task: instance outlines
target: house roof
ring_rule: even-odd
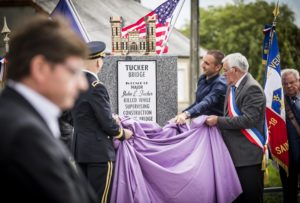
[[[151,11],[144,7],[139,3],[133,0],[91,0],[87,1],[77,0],[72,0],[78,14],[88,33],[90,40],[99,40],[104,41],[107,45],[107,52],[111,52],[111,26],[109,21],[110,17],[115,16],[122,16],[125,22],[125,26],[131,24],[135,22],[143,16],[144,16]],[[170,36],[169,43],[169,51],[168,55],[181,56],[190,56],[190,40],[180,32],[174,28]],[[34,4],[35,3],[47,12],[50,13],[52,12],[59,0],[33,0]],[[203,56],[206,51],[200,48],[200,56]]]

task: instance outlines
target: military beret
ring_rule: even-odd
[[[102,58],[105,57],[105,53],[104,51],[106,47],[105,43],[100,41],[90,41],[92,42],[88,42],[87,45],[89,49],[89,57],[87,58],[92,59]]]

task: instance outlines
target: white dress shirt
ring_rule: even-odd
[[[59,128],[58,119],[61,113],[61,111],[58,106],[57,106],[45,97],[33,90],[27,86],[21,83],[10,80],[7,83],[7,85],[15,90],[25,98],[33,107],[40,115],[44,120],[48,126],[54,136],[54,137],[59,138],[61,133]]]
[[[236,87],[236,90],[238,88],[241,82],[247,74],[247,71],[236,83],[234,86]]]

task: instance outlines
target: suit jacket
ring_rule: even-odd
[[[98,163],[110,161],[115,161],[115,151],[113,145],[113,137],[120,135],[120,127],[112,117],[112,115],[108,93],[106,87],[91,74],[86,72],[86,76],[89,84],[89,90],[81,94],[76,102],[74,109],[72,111],[74,127],[74,146],[75,160],[79,163]]]
[[[10,202],[29,202],[58,203],[88,203],[96,201],[95,195],[89,185],[80,171],[76,171],[73,164],[69,161],[70,155],[61,141],[53,136],[46,123],[35,109],[31,105],[28,101],[13,89],[6,87],[3,91],[0,97],[0,130],[1,134],[0,151],[0,171],[1,199],[6,199]]]
[[[264,137],[264,123],[265,117],[266,99],[263,91],[261,87],[255,79],[248,73],[242,80],[239,86],[236,90],[235,98],[237,106],[240,111],[242,115],[236,117],[230,118],[228,113],[227,102],[230,87],[227,90],[224,107],[224,117],[219,117],[217,126],[221,129],[224,141],[227,146],[233,160],[235,166],[238,167],[254,165],[262,163],[262,157],[263,153],[261,148],[252,143],[242,134],[241,129],[256,128]]]
[[[286,123],[288,136],[289,152],[289,163],[290,167],[288,168],[292,168],[293,167],[298,169],[299,172],[300,170],[300,136],[288,116],[286,118]],[[285,96],[287,104],[285,105],[289,105],[295,117],[297,123],[300,125],[300,98],[298,98],[298,100],[296,103],[292,101],[290,97]]]

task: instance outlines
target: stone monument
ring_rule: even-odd
[[[112,36],[112,55],[105,58],[102,71],[99,75],[100,80],[106,85],[109,93],[112,106],[112,111],[122,116],[128,116],[139,120],[156,122],[161,125],[165,125],[167,121],[174,117],[177,113],[177,57],[171,56],[156,56],[156,16],[150,17],[147,16],[141,19],[145,25],[145,29],[143,32],[133,29],[133,27],[123,29],[123,21],[122,17],[110,17]]]
[[[100,80],[105,84],[108,90],[112,107],[112,111],[121,115],[127,116],[141,120],[148,121],[154,121],[162,126],[166,124],[166,122],[177,114],[177,57],[171,56],[107,56],[104,61],[104,65],[99,75]]]

